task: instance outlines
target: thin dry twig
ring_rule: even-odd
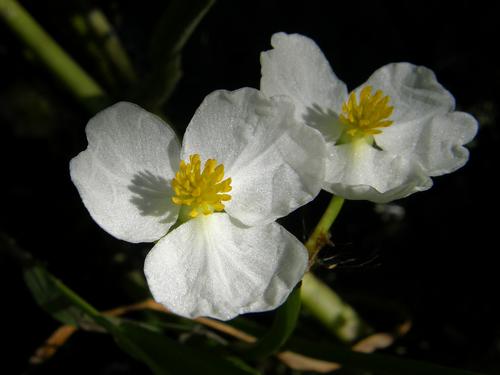
[[[78,329],[77,327],[68,325],[64,325],[55,330],[49,338],[45,341],[43,345],[36,349],[35,353],[29,358],[29,363],[33,365],[37,365],[42,363],[53,356],[57,351]]]

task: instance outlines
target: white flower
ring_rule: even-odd
[[[274,221],[313,199],[320,190],[324,167],[324,143],[317,132],[293,121],[293,104],[283,98],[266,99],[259,91],[246,88],[234,92],[216,91],[207,97],[196,112],[187,129],[181,147],[172,129],[157,117],[131,103],[119,103],[97,114],[86,126],[89,147],[70,162],[71,177],[92,217],[105,230],[117,238],[132,242],[158,241],[147,256],[144,269],[150,289],[155,299],[174,312],[187,317],[208,316],[226,320],[242,313],[270,310],[280,305],[304,274],[307,264],[307,251],[297,239]]]
[[[284,95],[291,97],[296,106],[296,118],[321,132],[327,146],[327,155],[324,189],[334,194],[350,199],[364,199],[381,203],[404,197],[432,186],[431,177],[449,173],[463,166],[468,159],[468,150],[462,146],[472,140],[477,130],[477,123],[473,117],[465,113],[453,111],[455,106],[454,97],[438,83],[433,72],[427,68],[406,63],[389,64],[376,71],[365,83],[348,95],[346,85],[336,77],[322,52],[312,40],[300,35],[274,34],[270,42],[275,49],[261,53],[262,70],[261,89],[267,96]]]

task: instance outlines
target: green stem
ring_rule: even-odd
[[[81,43],[86,49],[88,54],[92,59],[100,73],[100,78],[103,79],[107,86],[115,88],[117,84],[114,70],[100,45],[95,41],[95,37],[90,29],[85,15],[81,13],[77,13],[71,17],[70,21],[73,28],[78,35]]]
[[[293,333],[299,317],[301,304],[300,289],[300,284],[291,292],[285,303],[278,308],[272,325],[263,336],[244,353],[246,358],[265,358],[278,352],[282,346],[286,343]]]
[[[337,196],[333,196],[329,204],[305,245],[309,253],[309,257],[311,264],[315,259],[322,247],[329,242],[329,232],[330,228],[336,219],[344,203],[344,198]]]
[[[310,272],[307,272],[302,280],[301,297],[303,306],[332,333],[336,335],[341,341],[348,343],[352,343],[369,332],[368,328],[353,308],[343,301],[339,295],[334,292],[331,288]]]
[[[103,89],[64,51],[36,21],[16,0],[0,0],[0,16],[11,30],[34,52],[38,58],[65,86],[70,92],[85,108],[94,113],[106,106],[108,104],[108,99]]]
[[[350,343],[356,340],[361,336],[369,332],[369,329],[353,308],[343,301],[331,288],[310,272],[307,272],[302,280],[301,297],[303,306],[330,331],[335,334],[338,338],[345,342]],[[309,253],[310,267],[314,264],[316,257],[321,248],[330,241],[330,236],[329,232],[330,228],[336,219],[343,205],[344,201],[343,197],[333,196],[329,204],[305,245]]]
[[[119,73],[128,83],[132,83],[136,82],[137,78],[135,71],[129,58],[119,39],[117,34],[105,15],[100,9],[95,8],[90,11],[87,17],[89,25],[101,42],[108,58],[117,69]]]

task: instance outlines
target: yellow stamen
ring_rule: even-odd
[[[381,90],[377,90],[374,95],[371,94],[372,90],[372,86],[365,86],[361,91],[359,97],[359,103],[358,103],[355,92],[351,93],[348,99],[342,106],[342,113],[340,116],[340,121],[347,126],[346,132],[349,137],[357,138],[371,136],[383,132],[379,128],[384,128],[389,126],[394,122],[388,119],[393,113],[394,107],[389,105],[390,97],[384,95]]]
[[[194,154],[189,156],[189,163],[180,162],[179,170],[172,181],[172,187],[175,194],[172,198],[173,204],[190,206],[189,217],[194,218],[201,214],[208,215],[216,211],[223,211],[225,207],[222,201],[229,201],[232,195],[224,194],[232,190],[230,177],[222,181],[224,174],[224,167],[222,164],[218,165],[216,160],[212,159],[208,159],[205,163],[203,171],[201,171],[201,160],[199,154]]]

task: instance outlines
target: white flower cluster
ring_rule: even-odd
[[[322,53],[313,41],[303,36],[278,33],[271,38],[274,49],[262,53],[262,72],[261,91],[245,88],[232,92],[218,90],[206,97],[192,119],[180,144],[172,128],[154,115],[131,103],[119,103],[97,114],[86,126],[88,148],[70,161],[71,177],[93,219],[105,230],[117,238],[131,242],[156,242],[145,261],[144,271],[153,297],[172,311],[185,317],[208,316],[226,320],[243,313],[271,310],[280,305],[303,276],[308,264],[307,250],[298,240],[275,221],[315,198],[322,188],[345,198],[387,202],[429,188],[432,183],[430,177],[452,172],[466,163],[469,154],[463,145],[473,139],[478,125],[470,115],[454,111],[454,98],[438,83],[431,70],[405,63],[387,65],[374,73],[366,83],[348,95],[345,84],[336,77]]]

